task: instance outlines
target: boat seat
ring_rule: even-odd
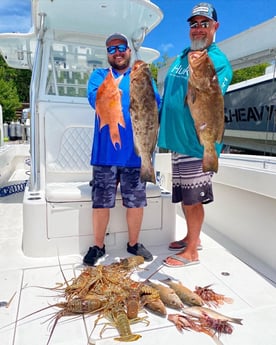
[[[91,145],[91,141],[93,130],[92,126],[76,125],[71,125],[64,128],[60,127],[55,136],[53,130],[49,131],[49,137],[46,136],[47,151],[46,152],[46,168],[45,195],[47,202],[59,203],[64,202],[91,202],[91,190],[90,181],[92,177],[92,168],[90,165]],[[160,187],[148,182],[146,192],[148,198],[161,197],[161,192]],[[120,188],[118,187],[116,199],[121,199]]]
[[[67,182],[61,183],[63,182],[53,183],[48,183],[46,190],[46,200],[49,202],[87,202],[91,201],[91,187],[89,182]],[[146,193],[148,198],[155,198],[161,196],[161,191],[160,187],[152,183],[147,183]],[[116,200],[121,200],[120,184],[117,191]]]
[[[90,165],[91,145],[91,140],[93,133],[93,128],[90,126],[69,126],[60,134],[60,138],[57,142],[52,136],[47,144],[46,161],[46,184],[53,182],[69,182],[90,181],[92,174],[92,168]]]

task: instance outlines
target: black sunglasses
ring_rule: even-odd
[[[210,22],[208,21],[203,21],[201,22],[190,22],[189,24],[191,29],[195,29],[200,27],[203,28],[209,28],[210,26]]]
[[[115,46],[111,46],[107,47],[107,52],[110,54],[115,54],[115,53],[117,50],[122,53],[123,52],[125,52],[128,48],[128,46],[124,44],[122,44]]]

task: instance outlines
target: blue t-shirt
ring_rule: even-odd
[[[121,81],[119,87],[122,92],[121,100],[125,124],[125,128],[118,124],[121,141],[121,148],[118,144],[114,147],[110,139],[109,126],[107,125],[100,130],[100,120],[98,116],[95,116],[95,124],[92,151],[90,165],[104,165],[128,167],[141,167],[141,158],[135,153],[133,136],[133,132],[130,113],[129,111],[130,101],[130,76],[131,68],[129,70],[125,72]],[[107,76],[109,69],[96,69],[91,75],[88,84],[87,95],[88,93],[88,100],[91,106],[95,109],[96,94],[99,87]],[[153,86],[155,93],[158,107],[160,103],[160,97],[158,93],[156,85],[153,80]],[[119,78],[120,74],[112,68],[112,72],[115,78]]]
[[[198,158],[202,158],[204,148],[200,143],[197,136],[194,124],[186,99],[188,84],[189,73],[188,60],[188,53],[191,49],[187,47],[176,59],[172,64],[169,69],[165,80],[164,91],[160,120],[160,125],[158,141],[158,146],[182,154]],[[219,83],[223,94],[225,93],[232,79],[232,68],[225,54],[214,43],[207,48],[207,52],[214,65],[218,78]],[[216,149],[218,154],[221,152],[222,144],[216,143]]]

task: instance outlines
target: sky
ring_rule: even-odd
[[[189,43],[189,31],[187,19],[190,15],[193,6],[200,2],[195,0],[153,0],[152,2],[162,10],[164,17],[160,24],[146,36],[143,46],[157,49],[160,53],[161,57],[165,55],[171,57],[180,53]],[[270,19],[276,16],[276,0],[212,0],[211,2],[216,9],[220,26],[217,32],[216,41],[219,42],[250,28]],[[0,32],[28,32],[31,25],[31,0],[0,0]]]
[[[31,0],[0,0],[0,33],[9,32],[28,32],[30,28],[31,24]]]

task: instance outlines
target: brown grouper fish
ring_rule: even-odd
[[[97,115],[100,119],[100,129],[107,125],[109,126],[109,130],[111,141],[115,148],[117,143],[121,148],[121,141],[119,129],[118,124],[125,128],[125,123],[122,110],[121,99],[121,92],[119,88],[119,84],[123,76],[121,76],[115,79],[110,68],[110,70],[105,79],[98,89],[96,97],[96,103],[95,110]]]
[[[158,108],[152,83],[151,73],[147,63],[141,60],[135,60],[130,76],[130,111],[132,123],[134,139],[134,143],[136,154],[141,157],[141,171],[140,176],[141,180],[156,183],[155,174],[152,162],[152,155],[156,145],[158,128],[159,124],[158,119]]]
[[[218,172],[218,157],[215,148],[215,142],[221,143],[224,131],[224,100],[218,81],[215,69],[211,60],[208,55],[206,50],[202,51],[191,51],[188,56],[190,74],[188,84],[187,102],[195,124],[195,128],[200,142],[204,147],[203,164],[203,171],[205,172],[209,171]]]

